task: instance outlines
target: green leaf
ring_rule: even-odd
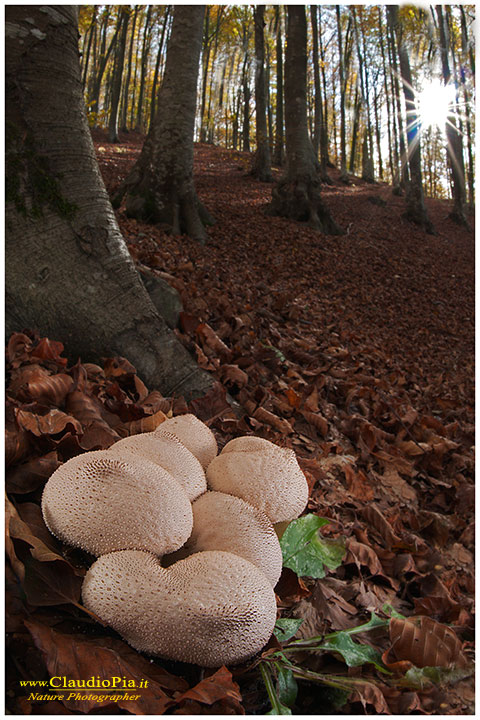
[[[298,693],[298,687],[293,675],[292,670],[284,667],[280,664],[276,662],[277,672],[277,677],[278,699],[280,704],[288,708],[294,704]]]
[[[350,667],[357,667],[367,663],[373,664],[380,672],[389,673],[382,661],[379,651],[368,645],[362,644],[354,641],[348,633],[344,632],[339,632],[322,645],[319,645],[319,649],[337,652],[342,655],[346,663]]]
[[[325,640],[329,640],[335,637],[341,633],[351,635],[365,632],[381,627],[386,628],[389,624],[389,620],[380,618],[376,614],[372,612],[370,620],[366,623],[350,628],[344,630],[331,633],[325,636]]]
[[[303,622],[303,619],[284,618],[282,619],[277,619],[274,630],[274,634],[279,642],[285,642],[292,638],[296,633],[298,629]]]
[[[397,682],[397,684],[410,687],[419,690],[425,689],[432,685],[444,685],[453,684],[468,677],[473,674],[473,668],[458,668],[428,667],[421,668],[413,667],[408,670],[403,678]]]
[[[382,606],[382,610],[387,616],[396,618],[401,619],[405,619],[405,616],[399,613],[394,609],[392,605],[391,605],[387,603]]]
[[[306,576],[314,578],[325,578],[325,566],[333,570],[340,565],[345,554],[345,548],[342,540],[326,540],[317,533],[319,529],[329,523],[327,519],[319,517],[313,514],[309,514],[291,522],[285,531],[280,542],[282,550],[284,566],[294,571],[300,576]]]

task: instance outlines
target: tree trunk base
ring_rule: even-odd
[[[268,214],[292,219],[306,224],[328,235],[340,235],[344,232],[335,222],[331,216],[329,211],[323,203],[320,196],[319,181],[315,179],[298,179],[292,180],[284,177],[272,190],[272,201],[267,210]]]
[[[447,217],[457,224],[470,230],[470,226],[464,213],[463,208],[454,207]]]

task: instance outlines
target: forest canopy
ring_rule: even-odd
[[[408,134],[420,135],[424,190],[427,196],[441,198],[451,197],[451,174],[448,169],[446,127],[453,125],[461,138],[467,201],[473,202],[475,149],[474,84],[474,5],[454,4],[445,6],[403,5],[398,10],[403,42],[409,54],[417,118],[412,121],[403,96],[401,72],[397,58],[399,38],[390,22],[387,5],[307,5],[307,100],[309,131],[315,148],[326,164],[345,165],[345,171],[399,185],[407,172]],[[144,6],[80,5],[80,42],[82,77],[90,126],[113,128],[112,115],[118,115],[118,128],[146,132],[155,112],[156,95],[162,80],[173,15],[171,6]],[[211,5],[205,10],[194,139],[236,149],[255,150],[257,144],[255,108],[255,19],[252,5]],[[268,139],[274,161],[280,163],[284,149],[283,69],[286,38],[286,7],[264,6],[264,74]],[[119,62],[121,78],[121,95],[112,103]]]

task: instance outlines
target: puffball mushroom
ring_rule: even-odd
[[[134,457],[117,457],[109,451],[93,451],[74,457],[58,468],[49,479],[45,486],[42,498],[42,511],[45,522],[52,534],[68,544],[79,547],[97,556],[117,550],[147,550],[160,555],[172,552],[182,546],[191,534],[193,520],[191,504],[184,490],[166,470],[145,459]]]
[[[194,500],[206,491],[206,480],[204,471],[199,461],[176,436],[166,431],[160,435],[153,432],[147,433],[142,433],[124,438],[116,442],[107,451],[118,456],[135,456],[144,458],[159,465],[172,475],[185,491],[190,501]]]
[[[154,432],[161,435],[167,432],[176,436],[193,454],[200,462],[205,469],[217,454],[218,450],[216,439],[210,428],[192,414],[186,414],[170,418],[159,425]]]
[[[260,443],[253,443],[246,437],[234,439],[231,443],[246,447],[250,444],[251,449],[230,449],[228,443],[220,454],[212,460],[207,469],[207,484],[210,489],[237,496],[264,512],[272,523],[290,520],[298,517],[305,508],[308,501],[308,484],[292,450],[280,447],[265,440]]]
[[[258,567],[274,587],[278,581],[282,570],[282,553],[278,538],[271,522],[265,514],[239,498],[220,492],[208,491],[193,503],[193,528],[192,533],[186,544],[171,556],[163,559],[163,564],[173,562],[201,551],[218,550],[230,552],[246,559]]]
[[[262,648],[271,636],[276,621],[276,604],[273,589],[264,575],[255,565],[231,553],[216,551],[200,552],[179,561],[168,568],[162,568],[159,560],[150,553],[135,551],[120,551],[103,556],[92,565],[84,579],[82,594],[84,605],[118,632],[135,649],[172,660],[194,663],[207,667],[243,662]]]

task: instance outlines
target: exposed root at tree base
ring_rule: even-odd
[[[272,191],[272,201],[267,210],[268,215],[284,217],[301,222],[328,235],[340,235],[344,232],[335,222],[326,206],[322,202],[320,194],[320,182],[316,179],[310,179],[290,180],[284,177]]]

